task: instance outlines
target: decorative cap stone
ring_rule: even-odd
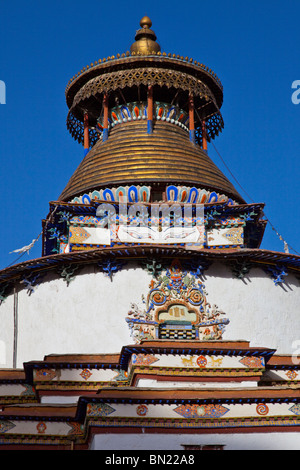
[[[160,45],[156,41],[156,37],[155,32],[151,30],[152,22],[148,16],[144,16],[140,22],[141,29],[137,30],[135,37],[135,41],[130,48],[130,52],[138,54],[139,53],[143,55],[150,55],[161,51]]]

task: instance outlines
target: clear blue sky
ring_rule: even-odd
[[[212,68],[222,81],[224,88],[224,104],[222,109],[225,125],[223,132],[213,143],[230,169],[230,174],[210,144],[209,155],[235,185],[245,199],[251,202],[232,177],[231,172],[255,202],[264,202],[267,217],[293,249],[300,253],[299,232],[299,201],[300,105],[294,105],[291,100],[293,80],[300,80],[299,48],[300,44],[300,0],[262,0],[168,1],[135,2],[131,0],[110,2],[69,0],[38,1],[0,0],[0,79],[6,83],[6,105],[0,105],[1,211],[1,243],[0,268],[5,268],[16,260],[18,255],[8,253],[29,243],[41,232],[41,221],[48,213],[49,201],[57,199],[83,157],[83,148],[71,138],[66,128],[67,107],[64,94],[67,81],[85,66],[98,59],[129,50],[141,18],[146,14],[150,16],[162,50],[190,57]],[[283,251],[283,245],[272,229],[268,228],[262,245],[265,249]],[[19,261],[41,256],[41,240],[29,254],[25,254]]]

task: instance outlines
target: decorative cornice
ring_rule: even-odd
[[[124,258],[126,259],[147,260],[149,256],[171,258],[176,257],[180,259],[188,258],[192,255],[195,261],[199,262],[200,264],[204,261],[217,262],[229,262],[245,260],[251,262],[254,267],[263,269],[264,266],[275,266],[280,263],[291,272],[299,273],[300,267],[300,256],[267,250],[257,249],[203,249],[196,251],[188,247],[163,245],[138,245],[133,247],[125,245],[116,245],[118,246],[107,247],[46,256],[26,261],[4,269],[0,271],[0,285],[3,284],[19,282],[23,275],[32,272],[36,272],[43,271],[44,273],[63,268],[64,264],[70,266],[74,264],[82,267],[87,264],[100,262],[112,257],[116,260]]]
[[[144,64],[148,66],[165,67],[176,68],[196,76],[206,82],[208,81],[211,87],[214,85],[216,90],[219,89],[220,95],[222,96],[223,87],[221,82],[217,75],[207,66],[191,58],[164,52],[159,52],[149,55],[137,54],[128,52],[114,55],[95,61],[83,68],[68,81],[65,92],[68,106],[71,107],[73,99],[78,90],[86,83],[97,76],[114,70],[118,70],[128,68],[135,68]],[[222,99],[219,103],[219,107],[222,103]]]

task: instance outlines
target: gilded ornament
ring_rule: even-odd
[[[137,306],[130,311],[126,320],[131,331],[131,335],[137,344],[142,340],[159,338],[168,339],[192,339],[211,340],[222,339],[222,333],[229,320],[220,318],[225,313],[220,311],[216,305],[211,306],[207,301],[205,287],[200,279],[187,270],[183,269],[179,260],[174,259],[169,268],[165,269],[157,278],[151,281],[149,293],[145,302],[147,309],[141,309]]]

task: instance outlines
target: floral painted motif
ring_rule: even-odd
[[[32,385],[26,384],[22,384],[22,387],[24,387],[24,391],[19,395],[21,396],[30,396],[35,397],[34,387]]]
[[[132,364],[135,365],[144,365],[148,366],[158,361],[158,360],[154,355],[140,354],[133,354],[132,357]]]
[[[90,237],[90,233],[87,231],[82,227],[77,227],[73,226],[69,234],[69,239],[70,243],[74,243],[74,244],[78,243],[82,243]]]
[[[116,374],[116,376],[111,380],[116,381],[127,381],[128,377],[128,372],[124,370],[119,370],[115,369],[114,371]]]
[[[264,367],[264,358],[258,357],[243,357],[239,362],[245,366],[249,368],[260,368]]]
[[[89,369],[84,369],[80,374],[81,378],[82,376],[84,380],[88,380],[91,377],[92,373]]]
[[[16,425],[13,423],[9,421],[0,421],[0,433],[5,433],[9,431],[15,427]]]
[[[289,411],[290,411],[297,415],[300,415],[300,404],[298,403],[296,404],[294,404],[290,409],[289,407]]]
[[[197,359],[197,365],[201,368],[205,368],[207,364],[207,358],[206,360],[205,356],[199,356]]]
[[[151,190],[151,186],[122,186],[104,189],[95,190],[89,193],[87,193],[79,197],[74,198],[71,202],[78,203],[90,204],[92,200],[102,200],[107,201],[120,202],[128,200],[130,202],[149,202],[150,198]],[[99,220],[95,222],[99,225]]]
[[[288,379],[293,380],[297,377],[297,373],[293,370],[290,370],[286,372],[286,377],[287,375]]]
[[[181,405],[175,408],[174,411],[179,414],[185,418],[220,418],[230,410],[222,405],[212,404],[204,405],[193,404],[195,405]]]
[[[68,435],[77,435],[79,436],[83,434],[84,430],[84,425],[79,424],[81,423],[73,422],[69,422],[71,423],[67,423],[71,428],[69,432],[68,431]]]
[[[35,380],[41,381],[45,380],[46,381],[53,380],[56,376],[57,378],[57,371],[52,369],[40,369],[35,371]]]
[[[97,404],[88,404],[87,407],[87,415],[90,416],[98,417],[99,416],[107,416],[115,411],[117,411],[116,410],[106,403],[101,403]]]

